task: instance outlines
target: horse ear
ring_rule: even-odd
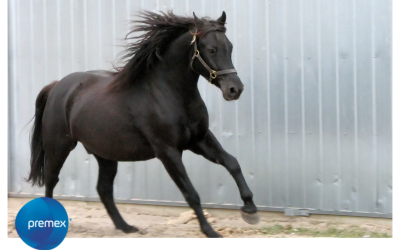
[[[194,21],[194,25],[197,30],[199,30],[199,27],[203,24],[201,20],[196,16],[194,12],[193,11]]]
[[[226,15],[225,11],[223,11],[221,17],[220,16],[217,20],[217,22],[223,23],[221,24],[225,24],[226,19]]]

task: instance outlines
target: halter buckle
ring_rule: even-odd
[[[191,46],[196,40],[196,35],[193,35],[193,38],[190,44]]]

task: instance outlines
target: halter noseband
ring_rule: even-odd
[[[213,79],[215,79],[220,75],[230,74],[233,73],[237,73],[236,69],[228,69],[224,70],[216,71],[210,68],[200,55],[200,53],[197,47],[197,37],[196,39],[197,30],[194,34],[193,32],[193,38],[190,44],[194,44],[194,55],[192,56],[191,63],[190,65],[193,71],[197,73],[194,69],[193,67],[193,63],[196,57],[199,60],[203,66],[207,69],[210,74],[210,78],[207,80],[211,83]]]

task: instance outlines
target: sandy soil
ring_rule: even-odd
[[[127,204],[117,204],[122,216],[127,222],[140,228],[140,233],[126,234],[116,229],[101,203],[97,202],[88,202],[60,200],[67,212],[71,220],[69,226],[67,237],[74,238],[193,238],[205,237],[200,231],[199,226],[190,209],[185,207],[174,208]],[[207,216],[212,225],[223,237],[233,238],[282,238],[299,238],[312,237],[298,234],[295,228],[307,228],[317,230],[326,230],[333,227],[339,230],[354,227],[365,229],[369,232],[386,233],[392,236],[392,220],[386,219],[359,218],[343,216],[323,216],[313,215],[309,217],[291,217],[285,216],[281,213],[261,213],[261,222],[256,225],[249,225],[241,219],[239,211],[231,210],[207,209]],[[8,198],[8,237],[18,237],[15,227],[15,218],[19,210],[31,199],[21,198]],[[293,231],[292,233],[265,234],[261,232],[262,228],[275,226],[280,225]]]

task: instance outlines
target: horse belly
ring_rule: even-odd
[[[124,105],[114,102],[110,99],[104,98],[100,101],[94,99],[90,101],[91,97],[88,96],[84,101],[75,104],[71,110],[70,123],[71,133],[74,139],[82,143],[86,149],[90,152],[106,159],[120,161],[136,161],[147,160],[155,157],[154,151],[147,139],[135,127],[129,114],[125,110]]]
[[[113,128],[104,133],[92,134],[94,135],[89,137],[90,133],[85,133],[86,135],[81,135],[81,133],[78,133],[78,141],[80,141],[88,151],[90,153],[92,153],[109,160],[122,161],[141,161],[151,159],[155,157],[155,154],[153,149],[146,139],[138,133],[136,133],[133,131],[121,133],[113,133],[119,129],[117,128]]]

